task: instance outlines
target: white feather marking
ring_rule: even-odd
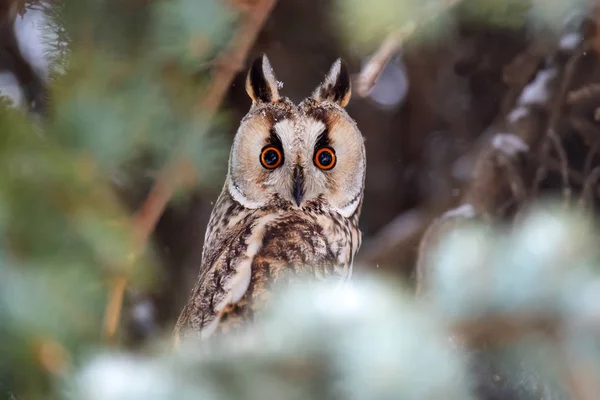
[[[230,178],[228,181],[227,186],[229,194],[233,197],[233,199],[244,207],[250,209],[256,209],[264,206],[264,203],[251,201],[252,200],[247,199],[233,183]]]
[[[354,200],[340,208],[336,208],[335,210],[340,214],[345,217],[348,218],[352,216],[356,210],[360,202],[361,198],[361,196],[357,196]]]
[[[253,232],[248,240],[248,246],[243,260],[237,265],[235,273],[226,283],[226,296],[214,307],[219,313],[212,322],[202,329],[201,334],[201,338],[206,338],[212,335],[217,328],[224,310],[227,305],[236,303],[241,300],[249,287],[252,275],[252,263],[256,254],[260,251],[266,226],[277,219],[278,215],[274,214],[263,217],[254,227]]]

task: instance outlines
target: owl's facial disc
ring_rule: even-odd
[[[353,215],[360,206],[362,199],[366,162],[363,136],[345,110],[351,93],[349,72],[341,59],[335,62],[323,81],[315,90],[312,95],[297,106],[279,95],[279,86],[267,58],[263,56],[254,62],[247,76],[246,89],[252,101],[252,106],[247,116],[243,120],[235,137],[231,152],[228,178],[226,187],[234,199],[247,208],[253,209],[271,205],[281,207],[283,201],[293,207],[301,208],[313,202],[323,208],[334,210],[345,216]]]

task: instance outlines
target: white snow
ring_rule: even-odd
[[[519,106],[511,111],[507,117],[508,121],[513,124],[525,117],[529,114],[529,109],[523,106]]]
[[[573,50],[581,43],[582,39],[582,37],[577,33],[570,33],[562,36],[559,43],[559,48],[562,50],[568,51]]]
[[[492,142],[492,146],[497,149],[510,156],[513,156],[521,152],[526,152],[529,150],[529,146],[519,137],[513,134],[509,133],[498,133],[493,137]]]
[[[551,80],[557,76],[557,71],[553,68],[539,71],[535,79],[528,85],[524,89],[518,101],[519,105],[544,105],[549,99],[550,95],[548,85]]]

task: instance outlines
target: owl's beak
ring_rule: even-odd
[[[292,196],[297,206],[299,206],[302,202],[304,194],[304,173],[302,167],[297,164],[294,169],[293,176],[293,181]]]

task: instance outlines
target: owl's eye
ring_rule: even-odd
[[[283,158],[281,151],[277,148],[273,146],[267,146],[261,151],[260,160],[262,166],[267,169],[274,169],[281,165]]]
[[[323,170],[330,170],[335,166],[336,162],[336,157],[335,152],[332,148],[328,147],[324,147],[316,151],[314,158],[314,162],[317,167]]]

